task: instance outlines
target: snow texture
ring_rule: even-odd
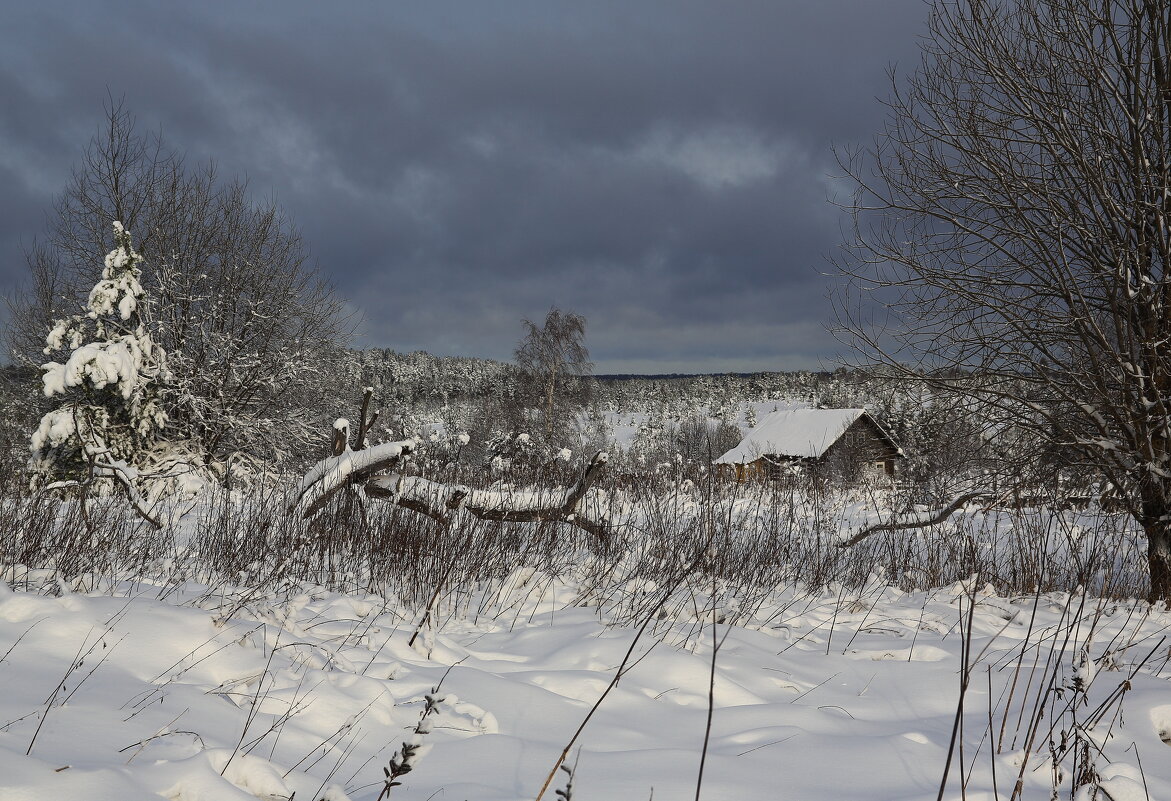
[[[402,498],[423,503],[434,509],[443,509],[451,495],[457,492],[465,494],[462,505],[492,512],[530,512],[559,509],[565,505],[573,488],[509,489],[500,490],[482,489],[473,489],[460,485],[445,484],[414,476],[392,474],[374,479],[369,483],[387,490]]]
[[[611,620],[603,606],[582,606],[584,584],[528,568],[463,601],[476,617],[449,616],[410,648],[412,610],[395,598],[363,593],[343,595],[311,587],[267,599],[216,625],[218,595],[191,583],[176,590],[135,582],[85,594],[71,590],[88,580],[82,576],[53,597],[0,584],[0,799],[109,801],[240,801],[296,798],[374,801],[382,787],[382,769],[402,741],[424,743],[394,798],[532,799],[567,741],[606,687],[636,636],[636,627]],[[702,797],[713,799],[935,799],[953,730],[963,640],[956,629],[975,597],[972,646],[976,675],[963,708],[966,797],[991,799],[1021,772],[1023,799],[1049,799],[1051,787],[1045,747],[1026,754],[1015,716],[1035,702],[1029,682],[1079,603],[1065,594],[1008,599],[964,585],[908,594],[878,583],[859,590],[779,588],[744,613],[734,598],[718,602],[719,615],[737,619],[738,625],[718,624],[714,681],[710,616],[718,601],[700,594],[637,641],[629,671],[593,716],[579,741],[574,799],[691,798],[706,724],[710,680],[715,701]],[[1097,729],[1100,782],[1113,799],[1171,798],[1171,760],[1164,757],[1171,710],[1166,660],[1141,661],[1171,626],[1171,613],[1134,602],[1093,605],[1081,617],[1114,652],[1092,645],[1084,658],[1076,642],[1053,658],[1088,682],[1089,710],[1126,682],[1125,715]],[[426,736],[411,735],[432,689],[441,682],[442,701]],[[10,565],[0,577],[22,587],[38,583],[38,572]],[[990,703],[998,730],[1003,716],[1009,724],[998,754],[986,739]],[[1002,707],[1016,671],[1023,670],[1011,709]],[[1088,657],[1102,667],[1093,677],[1076,665]],[[956,764],[945,797],[960,798]]]

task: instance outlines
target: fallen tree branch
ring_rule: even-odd
[[[597,451],[579,478],[569,489],[524,491],[477,490],[461,485],[443,484],[419,477],[393,473],[379,475],[395,467],[418,446],[414,439],[365,447],[365,437],[379,413],[368,416],[374,389],[366,387],[361,405],[356,449],[351,450],[349,440],[350,427],[348,420],[340,419],[334,424],[331,456],[319,461],[302,479],[289,502],[288,514],[300,513],[303,518],[313,517],[339,492],[347,486],[361,485],[369,497],[387,500],[449,526],[455,514],[465,512],[481,520],[501,522],[531,522],[554,521],[571,524],[605,541],[609,538],[609,527],[584,515],[578,507],[608,460],[607,452]]]
[[[846,548],[854,545],[874,534],[885,531],[895,531],[921,528],[937,524],[949,518],[956,512],[972,501],[991,499],[991,495],[984,492],[971,492],[960,496],[946,507],[927,517],[919,516],[913,519],[899,522],[893,521],[874,525],[864,528],[851,538],[835,545],[839,548]]]
[[[608,526],[584,515],[578,508],[588,489],[596,480],[608,458],[605,452],[599,451],[590,461],[577,482],[566,490],[516,492],[472,489],[461,485],[448,485],[413,476],[397,474],[374,476],[364,482],[367,496],[388,500],[446,525],[450,523],[454,514],[463,511],[481,520],[501,522],[533,522],[552,521],[568,523],[588,532],[604,541],[610,536]]]
[[[343,450],[340,454],[321,460],[303,477],[288,507],[289,515],[299,510],[303,518],[311,517],[327,504],[334,495],[350,483],[364,482],[376,473],[395,467],[402,458],[415,450],[416,444],[412,439],[397,442],[385,443],[359,451]]]

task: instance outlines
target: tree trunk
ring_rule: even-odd
[[[1171,507],[1162,497],[1143,499],[1140,522],[1148,539],[1148,556],[1150,579],[1150,588],[1148,599],[1153,603],[1160,600],[1171,606]]]
[[[553,430],[554,399],[557,374],[557,366],[553,365],[548,379],[547,390],[545,416],[545,437],[547,446],[552,446]]]
[[[1142,524],[1148,538],[1148,554],[1150,578],[1150,590],[1148,598],[1152,603],[1161,600],[1171,606],[1171,521],[1163,520],[1153,520]]]

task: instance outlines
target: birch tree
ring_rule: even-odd
[[[555,437],[567,423],[571,410],[568,401],[570,394],[567,390],[582,376],[590,374],[593,366],[584,343],[586,321],[583,316],[552,307],[541,326],[527,319],[522,322],[526,332],[516,349],[515,356],[518,365],[536,388],[543,431],[547,445],[554,445]]]

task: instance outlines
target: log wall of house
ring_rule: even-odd
[[[888,441],[876,424],[869,417],[863,416],[853,423],[833,445],[824,454],[821,461],[844,468],[862,469],[870,471],[879,471],[887,475],[895,474],[901,455],[896,447]]]

